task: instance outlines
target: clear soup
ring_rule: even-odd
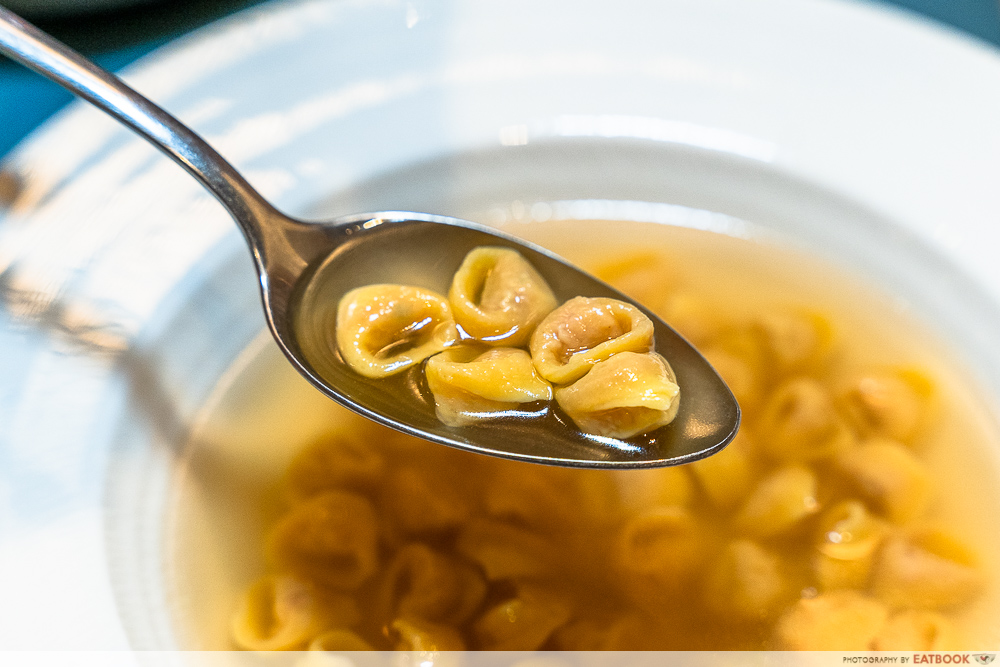
[[[979,650],[1000,647],[998,436],[986,403],[952,357],[900,304],[807,254],[701,231],[639,223],[571,222],[535,224],[509,230],[586,267],[656,311],[698,346],[731,385],[745,413],[741,434],[725,452],[689,466],[643,471],[567,470],[481,457],[408,438],[347,413],[305,384],[264,336],[223,379],[197,430],[176,489],[171,543],[175,610],[181,641],[186,648],[304,649],[413,648],[512,650],[664,649]]]

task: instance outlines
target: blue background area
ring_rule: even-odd
[[[247,6],[256,4],[261,0],[162,0],[158,3],[120,11],[80,17],[36,18],[35,23],[112,71],[119,69],[176,37]],[[0,56],[0,156],[5,155],[27,134],[71,100],[70,94],[39,76]],[[872,0],[917,13],[958,29],[984,42],[1000,48],[1000,0]]]

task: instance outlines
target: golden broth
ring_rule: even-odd
[[[652,471],[570,471],[491,459],[408,439],[347,413],[304,383],[263,337],[225,377],[196,434],[177,491],[172,531],[176,615],[182,643],[191,648],[231,648],[230,622],[246,589],[279,561],[300,579],[324,578],[314,567],[296,565],[275,542],[294,504],[302,507],[303,486],[324,487],[300,457],[289,482],[285,472],[297,454],[318,441],[348,437],[378,453],[384,470],[377,481],[348,482],[351,492],[372,499],[380,529],[377,571],[351,592],[362,619],[349,619],[340,596],[314,589],[338,610],[325,625],[347,624],[374,648],[392,648],[418,632],[409,624],[390,626],[415,566],[398,563],[404,544],[420,542],[477,573],[464,589],[482,589],[443,604],[469,609],[442,611],[422,640],[446,624],[453,634],[435,640],[449,648],[677,649],[860,648],[854,636],[841,636],[837,645],[789,645],[788,636],[801,636],[808,612],[789,613],[799,600],[821,600],[843,577],[818,574],[817,544],[832,548],[820,527],[839,500],[863,496],[884,536],[932,521],[973,549],[982,590],[940,610],[956,634],[944,648],[1000,648],[998,569],[1000,558],[1000,496],[997,491],[999,439],[985,405],[945,351],[915,324],[905,307],[805,255],[767,245],[697,231],[653,225],[577,221],[537,224],[508,229],[599,273],[664,316],[705,349],[718,348],[721,335],[769,313],[792,314],[815,324],[820,339],[828,322],[833,341],[813,358],[787,371],[761,369],[760,396],[745,405],[744,438],[736,445],[752,460],[750,486],[742,496],[723,501],[710,493],[705,472],[690,467]],[[919,429],[902,449],[920,460],[931,490],[926,512],[908,517],[911,500],[880,502],[840,479],[858,467],[841,459],[835,475],[828,462],[840,453],[788,464],[762,432],[774,413],[767,403],[782,378],[813,376],[836,396],[858,373],[902,369],[934,386],[922,402]],[[747,509],[755,487],[791,488],[808,476],[820,479],[812,498],[776,532],[760,528],[762,517],[784,516],[780,506],[756,513]],[[434,499],[446,498],[437,527],[418,526],[433,514]],[[747,589],[743,568],[754,582],[778,582]],[[519,589],[523,605],[504,606]],[[603,242],[613,224],[614,251]],[[395,584],[386,583],[386,569],[394,570]],[[874,597],[893,598],[882,587]],[[409,609],[428,608],[410,599]],[[853,449],[861,439],[851,428]],[[745,341],[725,348],[746,350]]]

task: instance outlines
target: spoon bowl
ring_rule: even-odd
[[[439,443],[481,453],[541,463],[586,467],[650,467],[688,463],[721,450],[737,434],[741,410],[725,383],[699,353],[663,321],[640,304],[635,304],[653,321],[656,350],[670,361],[682,394],[681,406],[673,423],[628,441],[583,434],[552,409],[528,418],[512,414],[480,426],[448,427],[439,421],[416,368],[388,380],[370,380],[350,370],[329,340],[332,314],[343,295],[354,288],[377,283],[413,284],[447,293],[452,276],[470,249],[485,245],[516,248],[546,280],[560,303],[576,296],[605,297],[636,303],[602,282],[544,250],[475,223],[445,217],[406,212],[360,214],[323,222],[305,222],[286,216],[265,200],[235,169],[193,131],[109,73],[0,6],[0,51],[88,100],[144,137],[196,177],[227,209],[243,233],[255,261],[266,319],[277,344],[297,370],[326,395],[364,416],[401,431]]]

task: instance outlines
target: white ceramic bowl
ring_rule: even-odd
[[[505,217],[584,217],[645,219],[788,241],[835,260],[895,294],[959,352],[990,396],[1000,391],[999,265],[992,260],[1000,239],[1000,123],[1000,57],[986,48],[882,9],[839,0],[625,0],[618,2],[539,0],[310,0],[265,5],[180,41],[129,70],[125,78],[203,133],[279,206],[293,214],[316,217],[368,210],[419,210],[490,222]],[[30,139],[6,165],[24,185],[15,205],[0,217],[0,261],[7,312],[0,314],[0,522],[0,626],[5,628],[0,648],[170,648],[190,645],[170,612],[177,607],[166,527],[187,437],[212,390],[263,330],[251,264],[237,232],[219,206],[176,166],[93,110],[77,105]]]

